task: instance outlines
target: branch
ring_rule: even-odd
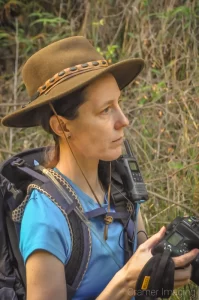
[[[178,202],[171,200],[168,198],[161,196],[161,195],[151,191],[148,191],[148,193],[157,197],[162,200],[164,200],[171,203],[175,204],[180,207],[184,208],[184,209],[189,211],[193,213],[193,215],[199,217],[199,213],[197,213],[195,209],[193,209],[188,206],[184,204],[179,204]],[[191,204],[191,200],[189,200],[190,202]]]

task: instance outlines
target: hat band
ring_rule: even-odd
[[[93,61],[77,65],[64,69],[58,73],[57,73],[52,77],[46,81],[44,85],[40,86],[35,94],[31,97],[30,102],[34,101],[36,99],[40,96],[45,93],[46,94],[54,87],[59,83],[77,75],[80,74],[97,69],[104,67],[108,67],[108,62],[105,60],[96,60],[98,61]]]

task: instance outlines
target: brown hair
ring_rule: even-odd
[[[55,147],[48,147],[48,149],[46,152],[43,164],[46,168],[53,168],[58,163],[60,154],[59,141],[59,137],[55,134],[51,128],[49,123],[50,117],[54,114],[52,110],[49,105],[46,105],[41,108],[37,116],[41,125],[44,130],[52,135],[55,143]],[[74,120],[78,115],[78,109],[85,101],[85,96],[86,92],[85,91],[85,87],[71,94],[65,96],[59,100],[55,102],[55,104],[52,103],[55,110],[57,114],[66,118],[70,120]]]

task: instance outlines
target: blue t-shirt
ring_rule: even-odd
[[[70,257],[72,249],[71,239],[68,225],[64,216],[60,210],[48,197],[36,190],[33,190],[25,209],[21,224],[20,237],[20,250],[25,263],[31,253],[39,249],[45,250],[56,256],[63,264],[67,263]],[[91,255],[87,270],[79,287],[72,300],[87,299],[95,299],[102,291],[120,268],[118,266],[107,250],[91,231],[92,245]],[[107,243],[117,257],[117,260],[122,267],[124,265],[123,234],[123,228],[119,221],[115,221],[108,226],[108,236]],[[99,205],[70,180],[63,175],[62,175],[70,184],[74,189],[80,201],[85,212],[90,211],[99,207]],[[103,239],[104,229],[104,225],[103,216],[95,217],[91,221],[101,238]],[[106,208],[109,207],[105,198],[105,202],[102,206]],[[112,207],[111,211],[115,211]]]

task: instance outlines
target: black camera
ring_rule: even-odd
[[[167,226],[165,235],[161,242],[153,248],[152,253],[154,255],[157,253],[161,253],[165,250],[169,250],[171,252],[171,256],[174,257],[182,255],[190,251],[195,248],[199,248],[199,218],[192,216],[188,217],[178,217]],[[199,286],[199,255],[191,262],[193,269],[191,280]]]

